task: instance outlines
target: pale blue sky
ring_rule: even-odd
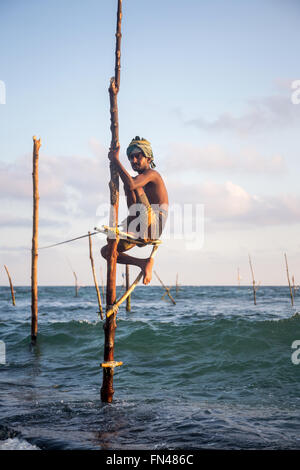
[[[173,266],[169,263],[174,251],[177,257],[179,245],[166,249],[158,262],[167,282],[171,283],[177,268],[188,284],[195,279],[194,261],[208,273],[206,278],[199,273],[199,283],[233,284],[236,280],[235,268],[244,263],[245,278],[249,275],[247,264],[248,249],[259,257],[265,283],[285,283],[284,272],[280,273],[282,250],[292,250],[291,258],[300,260],[298,238],[300,218],[298,211],[299,138],[300,106],[290,104],[291,82],[300,78],[298,55],[300,4],[298,0],[201,0],[123,0],[121,89],[119,95],[120,140],[123,153],[132,136],[141,135],[151,140],[158,165],[170,186],[171,202],[183,198],[205,204],[206,215],[216,226],[207,225],[205,247],[195,255],[182,254]],[[114,70],[116,0],[0,0],[0,42],[1,46],[0,79],[6,84],[6,105],[0,105],[0,164],[6,172],[3,179],[12,178],[11,185],[18,185],[13,196],[1,193],[4,218],[1,225],[3,250],[0,259],[15,267],[17,283],[26,283],[26,269],[17,268],[19,256],[13,249],[30,242],[31,205],[22,194],[22,176],[16,180],[15,175],[24,170],[28,159],[29,171],[24,176],[24,184],[30,184],[30,156],[32,149],[32,134],[42,137],[41,160],[47,160],[48,180],[58,178],[68,193],[64,202],[67,208],[72,205],[76,226],[69,220],[69,229],[43,229],[41,235],[43,241],[83,233],[92,228],[86,224],[94,218],[97,204],[89,203],[81,213],[69,194],[86,200],[90,187],[88,171],[83,180],[73,174],[66,180],[72,158],[78,157],[78,173],[98,157],[103,159],[99,181],[101,197],[105,198],[107,179],[105,154],[110,142],[108,85]],[[49,204],[41,205],[42,216],[55,222],[59,214],[59,201],[55,210],[50,189]],[[83,283],[89,283],[89,270],[75,248],[69,252],[83,271]],[[56,283],[56,278],[41,262],[41,283]],[[28,220],[20,229],[22,243],[12,232],[17,219],[22,216]],[[67,269],[62,271],[59,283],[71,283]],[[224,216],[217,200],[228,198]],[[271,259],[260,254],[270,249],[274,250]],[[236,209],[241,193],[245,205]],[[63,169],[54,163],[58,157]],[[186,188],[190,181],[193,186],[189,192]],[[211,252],[216,260],[211,263]],[[7,282],[2,275],[0,283]],[[266,241],[271,235],[272,243]]]

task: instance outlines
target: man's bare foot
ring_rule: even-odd
[[[144,261],[144,262],[145,263],[142,269],[144,275],[143,279],[143,283],[146,285],[149,284],[152,278],[152,270],[154,262],[154,260],[153,258],[149,258]]]

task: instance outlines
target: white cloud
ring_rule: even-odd
[[[236,225],[246,228],[258,226],[293,224],[300,223],[300,196],[293,194],[283,194],[276,196],[261,196],[249,193],[241,186],[230,181],[223,183],[216,183],[212,181],[206,181],[198,185],[194,184],[184,184],[179,181],[170,180],[168,184],[168,188],[171,201],[182,204],[187,203],[200,204],[204,204],[206,219],[215,225],[224,226],[223,227]]]
[[[201,117],[184,122],[187,124],[203,130],[213,132],[230,131],[242,136],[261,133],[267,131],[281,129],[291,127],[299,124],[300,120],[300,113],[296,106],[291,103],[290,95],[275,95],[259,99],[253,99],[248,101],[248,109],[242,116],[234,116],[229,112],[225,112],[219,116],[216,120],[210,122]]]
[[[32,228],[32,217],[25,217],[16,215],[6,214],[0,214],[0,227],[4,228],[11,227],[19,227],[19,228],[23,227],[28,228],[28,227]],[[39,217],[39,226],[44,227],[51,228],[64,227],[68,226],[68,222],[64,220],[59,220],[56,218],[50,217],[52,218],[46,217]]]
[[[192,202],[205,205],[205,216],[215,223],[237,223],[245,225],[293,223],[300,220],[299,197],[291,194],[273,197],[262,197],[251,194],[238,184],[232,181],[221,183],[206,181],[199,184],[188,184],[172,179],[172,171],[182,167],[182,155],[189,154],[188,169],[242,169],[250,172],[281,171],[283,166],[283,157],[274,155],[270,158],[264,158],[252,149],[245,150],[243,158],[231,155],[218,146],[212,146],[201,149],[187,145],[176,145],[168,162],[171,173],[168,178],[167,184],[171,202],[187,203]],[[109,176],[107,152],[94,138],[89,144],[94,155],[90,157],[73,156],[69,157],[48,156],[40,153],[40,214],[41,226],[48,230],[59,229],[81,230],[82,225],[91,226],[96,219],[96,210],[100,204],[109,202],[108,182]],[[0,198],[10,206],[0,221],[1,226],[6,228],[18,226],[31,228],[32,206],[31,156],[29,155],[9,165],[2,165],[0,192]]]
[[[269,175],[275,175],[282,174],[286,169],[284,158],[278,154],[267,156],[262,155],[253,148],[244,148],[237,154],[227,151],[220,146],[212,144],[205,147],[199,147],[186,143],[174,143],[170,145],[165,163],[168,173],[180,170],[182,172],[186,170],[213,171],[217,171],[244,172],[256,174],[266,173]]]
[[[61,213],[95,211],[97,206],[103,199],[108,198],[108,192],[107,188],[109,175],[108,169],[107,154],[98,142],[92,139],[90,143],[94,156],[90,157],[74,156],[59,157],[46,155],[40,149],[39,166],[39,178],[40,210],[52,208]],[[13,200],[32,203],[32,155],[27,155],[10,164],[1,164],[0,173],[0,198],[12,202]]]
[[[206,202],[205,204],[210,214],[215,217],[222,218],[234,218],[249,212],[252,204],[252,197],[240,186],[235,184],[230,181],[228,181],[221,185],[211,182],[205,182],[201,188],[200,193]]]

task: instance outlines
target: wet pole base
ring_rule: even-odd
[[[103,384],[101,388],[100,394],[102,402],[111,403],[113,399],[114,390],[113,387],[113,382],[114,368],[122,365],[124,363],[120,361],[119,362],[115,361],[107,361],[100,364],[103,369]]]
[[[31,346],[35,346],[37,342],[37,336],[33,335],[31,335]]]
[[[111,403],[113,399],[114,391],[113,386],[113,382],[114,368],[103,368],[103,383],[100,392],[101,401],[104,403]]]

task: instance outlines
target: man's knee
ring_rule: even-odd
[[[107,247],[108,249],[107,245],[106,245],[102,247],[101,250],[101,254],[103,258],[107,259]]]

